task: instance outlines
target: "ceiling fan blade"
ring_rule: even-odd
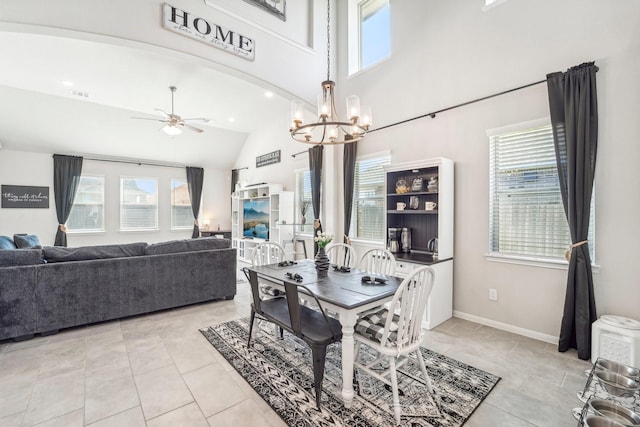
[[[198,133],[202,133],[203,131],[203,130],[196,127],[192,126],[188,124],[182,124],[182,126]]]
[[[193,122],[208,123],[212,121],[211,119],[205,118],[184,118],[186,119],[181,119],[185,122]]]
[[[168,120],[156,118],[138,117],[130,117],[133,119],[149,120],[156,121],[164,122],[164,123],[168,122]]]
[[[166,112],[160,109],[157,108],[153,109],[161,113],[164,117],[168,119],[170,118],[170,114],[169,114]]]

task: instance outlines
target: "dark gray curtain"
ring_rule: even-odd
[[[312,203],[314,214],[314,235],[319,231],[323,232],[320,217],[321,195],[322,160],[323,161],[323,145],[316,145],[308,150],[309,156],[309,163],[311,183]],[[314,254],[317,253],[318,248],[317,243],[314,242]]]
[[[54,168],[54,193],[56,208],[57,219],[59,224],[57,230],[55,238],[54,246],[67,246],[67,241],[66,228],[65,224],[69,216],[80,180],[83,161],[82,157],[53,154]]]
[[[344,191],[344,242],[348,244],[348,238],[350,230],[352,210],[353,206],[354,181],[355,177],[355,169],[357,150],[357,142],[353,142],[344,144],[343,157]]]
[[[231,174],[231,193],[234,193],[235,191],[235,187],[239,180],[239,169],[232,169]]]
[[[569,263],[565,301],[558,348],[562,352],[575,347],[581,360],[589,360],[591,353],[591,325],[597,319],[590,257],[587,241],[591,200],[596,162],[598,123],[596,79],[597,68],[592,62],[571,68],[564,73],[559,72],[548,74],[547,79],[550,113],[553,130],[558,172],[563,202],[572,240],[572,244],[568,253]]]
[[[194,225],[192,234],[192,238],[197,238],[200,236],[199,225],[197,220],[200,209],[201,198],[203,186],[203,178],[204,172],[203,168],[191,167],[186,167],[187,181],[188,187],[194,219]]]

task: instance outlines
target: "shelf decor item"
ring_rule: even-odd
[[[318,245],[318,251],[315,258],[315,264],[318,277],[319,276],[326,276],[328,273],[330,262],[325,250],[326,246],[332,241],[333,235],[324,233],[318,231],[317,236],[313,239]]]
[[[414,178],[411,185],[411,191],[414,192],[418,192],[422,191],[423,182],[423,178],[417,177],[419,178]]]
[[[438,190],[438,177],[437,175],[431,177],[428,182],[427,189],[428,192],[437,192]]]
[[[408,192],[409,188],[405,179],[401,178],[396,181],[396,188],[395,190],[397,194],[403,194]]]

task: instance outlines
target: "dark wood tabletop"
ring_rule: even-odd
[[[398,288],[403,279],[397,277],[377,274],[373,275],[358,269],[353,269],[349,272],[342,272],[330,267],[328,274],[324,277],[318,277],[314,262],[310,260],[299,260],[296,264],[288,266],[280,266],[276,264],[248,267],[259,275],[271,281],[282,282],[286,281],[296,283],[287,277],[285,273],[298,274],[304,279],[298,283],[304,285],[315,294],[320,301],[327,302],[349,310],[392,296]],[[362,282],[365,276],[382,278],[387,282],[383,284],[377,283],[373,284]]]

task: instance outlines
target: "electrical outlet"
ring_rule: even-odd
[[[499,300],[498,299],[497,289],[495,289],[491,288],[490,290],[489,288],[489,300],[495,301]]]

